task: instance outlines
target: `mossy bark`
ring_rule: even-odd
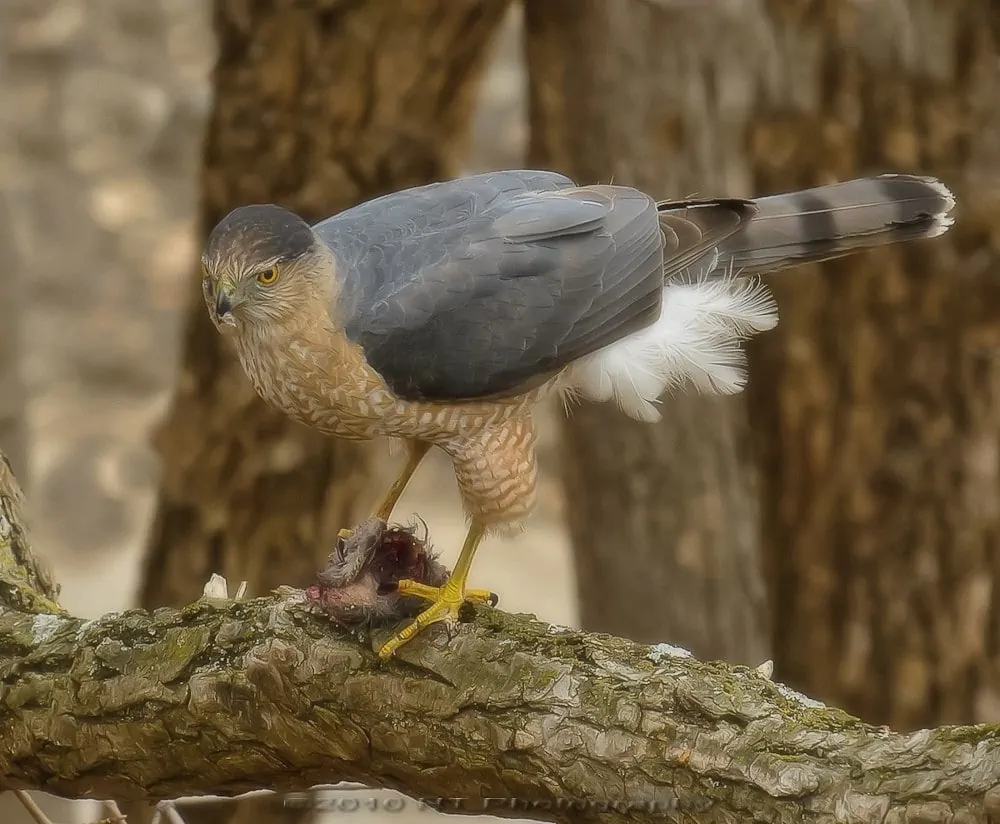
[[[19,484],[4,453],[0,449],[0,608],[35,614],[66,614],[57,602],[59,590],[47,566],[33,554],[24,511],[24,498]]]

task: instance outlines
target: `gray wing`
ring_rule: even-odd
[[[351,340],[361,345],[367,360],[399,398],[439,401],[481,398],[522,391],[576,360],[650,324],[659,314],[664,277],[664,246],[675,264],[690,265],[713,251],[718,240],[740,227],[731,210],[711,204],[693,204],[688,211],[707,217],[725,215],[719,231],[676,215],[675,230],[662,223],[654,200],[636,189],[613,186],[576,187],[570,179],[550,172],[517,171],[479,175],[398,192],[355,207],[313,227],[337,258],[340,293],[332,314]]]
[[[577,188],[570,179],[550,172],[496,172],[405,190],[363,204],[313,227],[337,258],[340,292],[333,314],[349,338],[361,346],[369,363],[400,398],[442,401],[487,397],[512,392],[652,321],[658,309],[662,284],[662,244],[654,201],[633,189]]]

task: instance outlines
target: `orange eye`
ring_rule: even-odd
[[[256,276],[259,283],[266,286],[275,283],[278,278],[278,273],[279,275],[277,264],[269,269],[261,272]]]

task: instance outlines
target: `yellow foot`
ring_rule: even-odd
[[[496,595],[490,591],[477,589],[467,590],[457,582],[450,580],[442,587],[434,587],[405,579],[398,582],[397,591],[401,594],[411,595],[430,601],[432,605],[420,614],[385,643],[379,650],[378,655],[384,660],[389,658],[401,647],[424,629],[434,623],[443,622],[450,628],[457,623],[460,610],[465,602],[495,606],[498,600]]]

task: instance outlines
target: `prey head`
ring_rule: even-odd
[[[242,206],[232,211],[217,224],[210,234],[202,257],[204,298],[212,321],[220,331],[239,330],[249,325],[263,325],[291,320],[317,292],[322,293],[332,280],[333,264],[329,251],[318,239],[308,224],[293,213],[275,204]]]

